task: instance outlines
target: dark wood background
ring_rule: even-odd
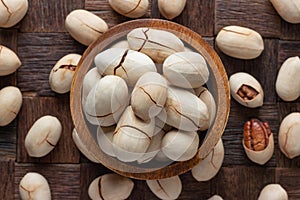
[[[17,53],[22,62],[21,68],[14,74],[0,78],[0,87],[15,85],[19,87],[23,94],[23,104],[17,119],[7,126],[0,128],[0,200],[20,199],[18,188],[19,182],[26,172],[37,171],[47,178],[51,188],[53,199],[88,199],[87,190],[89,183],[96,177],[110,171],[101,165],[90,162],[77,150],[72,140],[71,134],[73,126],[70,114],[69,103],[69,94],[59,95],[51,91],[48,82],[48,77],[51,69],[57,60],[68,53],[83,53],[86,47],[73,40],[64,28],[64,20],[68,13],[74,9],[83,8],[91,11],[105,20],[110,27],[130,19],[124,17],[112,11],[106,0],[29,0],[29,10],[24,19],[14,27],[6,29],[0,29],[0,43],[9,47]],[[200,34],[214,47],[214,37],[222,27],[229,25],[239,25],[252,28],[260,33],[264,37],[265,50],[259,58],[247,61],[232,58],[223,54],[216,48],[225,66],[229,76],[235,72],[242,71],[250,73],[260,81],[265,91],[265,102],[263,107],[255,109],[249,109],[242,106],[232,100],[229,121],[223,136],[225,151],[225,157],[222,168],[215,178],[207,182],[198,182],[193,179],[190,172],[180,176],[183,183],[183,191],[178,199],[205,199],[217,193],[227,200],[235,199],[256,200],[260,191],[268,183],[280,183],[287,191],[291,200],[300,199],[300,157],[289,161],[279,150],[277,136],[280,123],[284,116],[293,111],[300,111],[300,104],[299,99],[289,103],[284,102],[276,95],[274,86],[278,70],[285,59],[291,56],[300,55],[300,25],[292,25],[282,20],[276,12],[268,0],[187,0],[187,4],[182,14],[173,21],[186,26]],[[243,123],[251,117],[256,117],[269,122],[275,137],[275,151],[271,160],[265,166],[260,166],[251,162],[246,156],[241,144]],[[29,158],[24,148],[24,139],[27,132],[35,120],[46,114],[56,115],[63,122],[63,133],[57,147],[46,157],[39,159]],[[147,186],[145,182],[135,180],[135,185],[130,199],[156,199]],[[148,18],[162,18],[159,13],[156,0],[152,0],[148,13],[143,17]]]

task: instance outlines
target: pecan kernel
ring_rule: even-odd
[[[269,143],[269,138],[271,134],[271,131],[269,126],[267,122],[262,122],[257,119],[252,119],[248,121],[247,121],[244,126],[244,143],[247,148],[256,151],[260,151],[265,149]]]
[[[245,100],[245,101],[254,99],[259,93],[258,91],[257,91],[252,87],[248,85],[242,85],[237,92],[238,95],[244,100]]]

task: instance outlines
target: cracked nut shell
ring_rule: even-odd
[[[42,157],[46,155],[51,151],[52,151],[58,142],[60,138],[62,130],[62,126],[60,122],[56,117],[48,115],[47,115],[40,118],[36,121],[34,123],[28,132],[25,138],[25,148],[30,157]]]
[[[180,179],[179,176],[176,176],[172,177],[163,179],[155,180],[146,180],[146,182],[151,191],[155,194],[158,198],[166,200],[173,200],[178,198],[181,193],[182,189],[182,184]]]
[[[158,7],[160,12],[166,19],[170,19],[170,20],[180,15],[182,12],[186,4],[186,0],[171,0],[173,1],[167,0],[158,0]]]
[[[216,38],[216,44],[221,51],[226,54],[232,57],[242,59],[252,59],[257,58],[261,54],[264,49],[264,43],[262,38],[260,34],[257,32],[251,29],[243,27],[237,26],[228,26],[221,29]]]
[[[286,21],[292,23],[300,23],[300,1],[298,0],[270,0],[275,9],[282,18]]]
[[[0,45],[0,76],[3,76],[8,75],[13,73],[21,66],[21,62],[19,58],[18,57],[15,52],[14,52],[10,49],[9,48],[2,45]]]
[[[190,89],[193,88],[197,88],[205,84],[208,80],[209,76],[209,72],[207,64],[203,56],[198,53],[194,52],[179,52],[173,54],[166,58],[163,64],[163,73],[164,75],[170,83],[170,84],[174,85],[178,87]]]
[[[165,59],[173,53],[180,52],[184,51],[184,45],[182,41],[178,37],[172,33],[167,31],[159,30],[148,28],[137,28],[129,32],[127,36],[128,43],[131,50],[132,49],[144,53],[153,59],[157,63],[163,63]]]
[[[111,174],[105,174],[93,180],[90,184],[88,189],[88,193],[89,197],[93,200],[120,200],[127,199],[130,195],[132,191],[134,186],[134,182],[130,179],[119,175],[117,174],[109,173]]]
[[[136,51],[130,50],[123,48],[110,48],[98,54],[95,58],[95,63],[99,73],[102,75],[115,75],[123,78],[130,87],[134,87],[137,81],[141,76],[147,72],[157,72],[156,67],[153,61],[146,55],[142,53]]]
[[[216,176],[216,175],[219,171],[222,165],[224,157],[224,148],[223,143],[221,138],[219,141],[213,149],[207,156],[207,157],[200,161],[191,171],[193,177],[198,181],[207,181],[211,179]]]
[[[28,7],[28,0],[13,0],[15,1],[9,0],[1,0],[0,3],[0,27],[7,28],[11,27],[15,25],[22,20],[26,13],[27,13]]]
[[[300,155],[300,143],[299,145],[300,137],[300,113],[298,112],[294,112],[289,114],[282,120],[282,121],[280,125],[279,132],[279,138],[278,136],[280,151],[287,157],[291,159],[292,159]]]
[[[293,57],[291,57],[286,60],[285,61],[282,65],[278,73],[276,81],[276,91],[279,97],[285,101],[293,101],[297,99],[300,95],[300,78],[299,80],[300,72],[300,58],[297,56]]]
[[[264,93],[262,88],[259,82],[251,75],[247,73],[243,72],[239,72],[232,75],[231,76],[229,80],[230,87],[230,91],[233,98],[242,105],[250,108],[254,108],[259,107],[263,105]]]
[[[288,195],[285,189],[279,184],[268,184],[262,189],[258,198],[258,200],[288,200]]]
[[[77,67],[78,63],[81,58],[81,55],[77,54],[69,54],[64,56],[54,65],[54,66],[51,71],[49,77],[49,82],[50,86],[53,91],[61,94],[69,92],[70,90],[74,74]]]
[[[22,94],[20,90],[16,87],[12,86],[8,86],[0,90],[0,126],[5,126],[12,122],[16,117],[19,112],[22,105]]]
[[[166,101],[167,95],[168,85],[167,87],[167,82],[164,77],[159,74],[155,72],[147,72],[139,78],[133,90],[131,97],[131,104],[133,112],[140,118],[146,121],[156,116],[161,112],[164,107]]]
[[[242,141],[245,152],[249,159],[258,164],[262,165],[264,164],[271,159],[272,156],[274,151],[274,138],[268,123],[266,122],[262,122],[257,119],[252,119],[248,121],[247,121],[244,126],[244,134],[243,132],[244,137]]]
[[[19,188],[20,196],[22,200],[41,200],[39,199],[47,200],[51,200],[51,193],[49,185],[45,177],[38,173],[34,172],[28,172],[28,173],[24,175],[19,184]]]
[[[137,18],[141,17],[147,13],[149,5],[149,1],[147,0],[109,0],[108,2],[113,9],[120,14],[130,18]]]
[[[87,46],[96,41],[98,37],[108,30],[108,26],[105,21],[93,13],[86,10],[80,9],[76,9],[78,10],[74,10],[68,14],[65,21],[65,25],[66,29],[73,38],[82,44],[86,45]]]

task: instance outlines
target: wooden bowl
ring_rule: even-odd
[[[70,97],[70,103],[72,118],[80,138],[92,156],[106,167],[117,173],[127,177],[144,180],[149,179],[161,179],[181,174],[186,172],[199,163],[201,159],[205,158],[214,147],[222,135],[226,125],[229,113],[230,105],[230,96],[228,80],[226,72],[220,59],[216,52],[202,39],[200,35],[181,25],[168,21],[156,19],[141,19],[127,22],[115,26],[102,35],[98,40],[89,46],[83,55],[80,61],[73,80]],[[165,30],[173,33],[179,37],[183,42],[188,44],[202,55],[206,60],[210,67],[209,88],[215,99],[217,107],[215,121],[211,126],[202,142],[197,155],[193,159],[182,162],[175,162],[162,168],[147,168],[122,162],[106,154],[101,150],[89,129],[86,123],[82,109],[81,97],[82,91],[82,85],[84,77],[87,72],[93,64],[94,58],[98,53],[102,51],[114,42],[119,39],[126,36],[130,30],[141,27],[147,27],[155,29]]]

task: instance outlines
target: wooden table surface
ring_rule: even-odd
[[[19,199],[18,183],[26,172],[33,171],[39,172],[47,178],[51,188],[53,199],[88,199],[87,190],[90,182],[98,176],[110,172],[100,164],[95,164],[87,160],[77,149],[72,140],[71,134],[73,126],[70,114],[69,103],[69,94],[59,95],[51,91],[48,82],[48,77],[51,69],[58,59],[69,53],[83,53],[86,47],[75,41],[65,30],[64,21],[68,13],[74,9],[83,8],[91,11],[105,20],[110,27],[130,19],[124,17],[112,11],[106,0],[29,0],[29,10],[24,19],[14,27],[6,29],[0,29],[0,43],[9,47],[17,53],[22,62],[21,68],[15,73],[8,76],[0,77],[0,87],[15,85],[19,87],[23,94],[23,104],[17,119],[7,126],[0,128],[0,200]],[[180,176],[183,183],[183,191],[178,199],[206,199],[215,194],[219,194],[225,199],[255,200],[264,186],[270,183],[280,183],[287,191],[291,200],[300,199],[300,156],[290,161],[281,153],[278,146],[278,131],[280,123],[284,116],[293,111],[300,111],[300,99],[290,103],[284,102],[277,96],[274,88],[277,73],[279,68],[285,59],[291,56],[300,55],[300,25],[292,25],[282,20],[276,12],[268,0],[187,0],[187,4],[182,14],[173,21],[186,26],[200,34],[214,47],[214,37],[222,27],[229,25],[239,25],[252,28],[260,33],[264,39],[265,49],[262,55],[256,59],[247,61],[231,58],[217,50],[224,64],[229,76],[235,72],[244,71],[250,73],[259,80],[263,87],[265,93],[264,106],[256,109],[245,108],[232,99],[230,115],[227,127],[222,137],[225,148],[225,157],[221,170],[212,180],[205,182],[198,182],[193,179],[190,172]],[[271,160],[265,166],[260,166],[250,161],[246,156],[241,144],[243,123],[253,116],[269,123],[275,138],[275,151]],[[35,120],[46,114],[57,116],[63,124],[63,133],[57,147],[48,155],[40,159],[29,158],[24,148],[24,139],[27,132]],[[129,199],[156,199],[147,186],[145,182],[135,180],[134,189]],[[162,18],[158,11],[157,0],[152,0],[149,12],[143,17],[148,18]]]

